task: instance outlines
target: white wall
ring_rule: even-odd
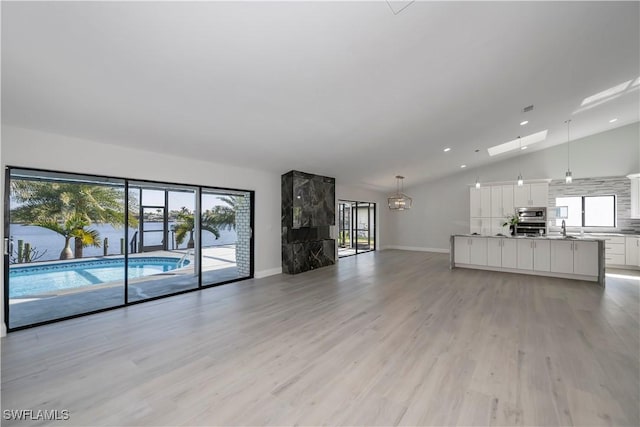
[[[521,169],[524,179],[563,178],[567,167],[567,148],[565,144],[475,169],[466,170],[444,178],[405,188],[405,192],[413,198],[413,208],[391,217],[387,229],[389,236],[388,245],[395,248],[423,250],[448,250],[450,234],[469,233],[469,185],[474,183],[478,175],[481,182],[515,181]],[[640,172],[640,124],[636,123],[571,142],[571,167],[574,178],[620,176]]]

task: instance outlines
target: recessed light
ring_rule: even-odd
[[[609,120],[609,123],[613,123],[617,121],[619,119],[615,118],[612,118],[614,119]]]
[[[524,120],[526,121],[523,121],[519,124],[522,126],[523,126],[529,123],[528,120]]]
[[[463,168],[466,168],[467,166],[468,165],[464,164],[459,167]]]
[[[522,149],[520,150],[525,150],[529,147],[526,146],[524,146],[520,148]]]
[[[452,149],[448,147],[443,150],[444,152],[448,152]]]

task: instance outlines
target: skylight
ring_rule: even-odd
[[[521,146],[524,147],[530,147],[535,144],[545,140],[548,132],[548,129],[543,131],[539,132],[526,136],[495,146],[488,148],[488,152],[490,156],[494,156],[516,150],[520,150]]]
[[[605,90],[595,94],[587,97],[582,101],[581,106],[584,106],[593,103],[593,102],[605,99],[620,93],[627,89],[631,83],[631,80],[627,80],[629,81],[624,82]]]

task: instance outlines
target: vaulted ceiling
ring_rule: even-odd
[[[460,171],[460,164],[478,167],[519,153],[490,157],[486,148],[548,128],[547,139],[530,150],[566,142],[565,119],[572,118],[572,139],[639,121],[639,93],[636,79],[640,76],[640,11],[638,2],[415,2],[395,16],[385,2],[16,2],[2,2],[2,123],[188,157],[280,172],[296,169],[335,176],[339,181],[381,189],[393,188],[395,174],[407,175],[406,185]],[[624,83],[625,87],[583,105],[584,99]],[[534,104],[533,111],[523,113],[522,108]]]

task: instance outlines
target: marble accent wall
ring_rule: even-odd
[[[283,273],[295,274],[335,263],[335,240],[330,239],[330,227],[335,224],[335,179],[296,171],[291,171],[282,176],[282,209],[281,213],[282,261]]]
[[[578,196],[616,195],[617,227],[585,227],[584,232],[610,232],[621,233],[640,234],[640,219],[630,219],[631,207],[631,181],[626,177],[605,177],[603,178],[592,178],[574,179],[571,184],[566,184],[564,180],[554,180],[549,183],[549,202],[548,206],[551,208],[556,206],[555,197]],[[549,228],[552,231],[556,231],[560,228],[555,226],[555,220]],[[552,213],[550,208],[550,219]]]

